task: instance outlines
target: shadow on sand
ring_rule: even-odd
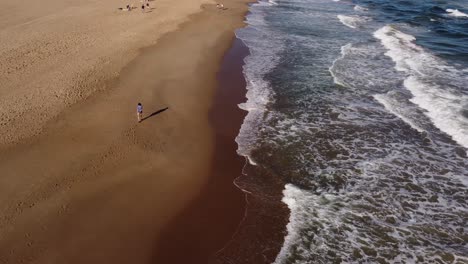
[[[169,107],[167,107],[162,109],[161,109],[145,117],[141,120],[142,122],[145,121],[145,120],[150,118],[163,112],[169,109]]]

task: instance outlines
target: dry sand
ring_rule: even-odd
[[[150,2],[155,9],[143,15],[139,9],[129,12],[116,10],[126,1],[67,1],[47,0],[27,4],[1,0],[0,23],[0,263],[154,263],[154,249],[158,247],[159,235],[173,218],[181,213],[203,189],[211,173],[215,138],[208,117],[213,98],[217,71],[224,52],[229,48],[235,29],[241,26],[246,7],[245,0],[235,0],[225,3],[227,10],[219,10],[208,1],[188,0]],[[135,107],[138,101],[143,103],[147,119],[140,124],[136,123]],[[157,42],[155,46],[140,49]]]
[[[105,89],[105,81],[118,76],[120,70],[138,54],[138,49],[153,44],[164,34],[175,29],[188,19],[188,15],[200,11],[201,4],[214,3],[210,0],[181,0],[175,1],[165,0],[151,1],[152,10],[142,15],[139,0],[68,0],[14,1],[0,0],[0,75],[0,146],[40,133],[46,122],[55,117],[66,107],[89,96],[99,90]],[[133,3],[137,8],[130,12],[118,10],[118,7],[124,7],[128,3]]]

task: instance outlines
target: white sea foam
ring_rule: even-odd
[[[290,253],[290,248],[300,237],[300,233],[297,227],[303,226],[301,222],[307,221],[307,215],[299,215],[298,213],[299,207],[297,199],[298,196],[301,196],[301,192],[298,188],[291,184],[287,184],[283,193],[284,196],[282,200],[288,207],[290,211],[289,223],[287,225],[287,234],[284,240],[283,246],[280,251],[275,260],[274,264],[280,264],[285,263]]]
[[[283,202],[287,204],[291,212],[284,245],[274,263],[331,263],[339,257],[343,263],[375,263],[376,259],[364,253],[363,248],[373,248],[379,257],[391,263],[412,263],[421,255],[427,263],[435,263],[439,260],[438,251],[454,253],[455,262],[465,260],[462,248],[457,250],[458,229],[464,222],[466,204],[463,196],[465,187],[459,185],[458,177],[462,178],[461,182],[466,183],[466,175],[462,159],[452,159],[449,152],[453,150],[451,143],[447,143],[447,149],[439,148],[435,151],[417,147],[400,134],[393,134],[399,129],[389,128],[386,121],[397,120],[388,114],[380,115],[382,108],[367,96],[380,92],[395,111],[421,129],[426,128],[407,115],[406,109],[399,109],[398,98],[392,97],[388,90],[401,84],[401,80],[414,71],[401,66],[403,73],[393,70],[394,62],[382,55],[381,43],[350,44],[342,47],[341,55],[330,69],[336,80],[341,80],[349,89],[340,89],[338,97],[305,96],[303,101],[312,104],[316,101],[332,100],[330,108],[341,115],[335,120],[331,120],[317,108],[313,111],[306,107],[303,111],[277,118],[273,128],[269,118],[280,111],[269,105],[273,96],[267,74],[278,65],[278,55],[285,51],[285,41],[266,25],[264,19],[256,8],[248,20],[250,27],[237,35],[250,47],[251,55],[245,59],[244,72],[249,92],[248,101],[239,106],[249,111],[238,137],[239,153],[250,159],[248,152],[255,147],[257,131],[262,131],[262,142],[269,141],[276,136],[275,146],[292,143],[303,147],[308,151],[282,152],[294,157],[302,169],[294,171],[295,183],[300,182],[301,188],[291,184],[285,186]],[[323,173],[327,179],[342,175],[347,176],[345,186],[338,191],[328,190],[320,184]],[[350,155],[345,159],[328,161],[322,151],[341,148]],[[362,94],[366,104],[358,106],[372,116],[354,115],[357,110],[347,98],[355,99]],[[327,51],[332,50],[329,44],[314,43],[310,46],[316,49],[325,46]],[[408,183],[423,189],[424,195],[407,187]],[[336,52],[326,57],[327,64],[336,57]],[[274,9],[265,0],[261,8]],[[396,224],[386,222],[387,217],[394,217]],[[306,68],[297,67],[298,71],[316,72]],[[435,234],[440,233],[449,235],[441,240]],[[360,254],[363,258],[353,260],[354,252]],[[427,202],[434,195],[437,202]],[[407,102],[409,92],[403,89]],[[363,131],[354,134],[353,127]],[[423,119],[429,124],[429,118],[419,115]],[[380,132],[380,122],[386,129]],[[423,245],[422,241],[430,241],[429,245]],[[319,86],[315,80],[308,83]],[[373,111],[368,106],[375,107],[379,111]],[[344,44],[340,42],[333,50]],[[419,113],[423,111],[415,105]],[[338,24],[340,30],[346,29]],[[423,68],[417,71],[424,73]],[[288,88],[294,89],[295,84]]]
[[[357,16],[351,16],[339,15],[337,16],[341,23],[351,28],[355,29],[361,26],[366,22],[369,21],[369,18],[365,17]]]
[[[354,5],[354,10],[357,11],[363,12],[368,11],[368,9],[358,5],[356,5],[355,7]]]
[[[276,1],[272,0],[268,0],[268,2],[272,5],[278,5],[278,3]]]
[[[333,78],[335,83],[342,86],[346,86],[343,82],[343,81],[338,78],[333,70],[336,64],[339,60],[344,58],[346,53],[352,46],[351,44],[347,44],[347,45],[341,47],[341,56],[333,62],[331,68],[330,66],[329,71]]]
[[[319,192],[302,189],[292,184],[287,184],[283,192],[283,201],[291,211],[283,246],[273,264],[300,263],[331,263],[334,257],[326,254],[330,252],[337,252],[343,263],[373,263],[376,259],[365,255],[362,248],[371,247],[380,256],[392,251],[393,257],[385,260],[394,263],[413,263],[419,256],[423,256],[427,263],[435,263],[439,257],[434,248],[444,249],[441,252],[451,252],[455,258],[463,263],[468,259],[459,252],[447,250],[443,240],[433,239],[428,246],[410,241],[426,241],[434,236],[431,230],[448,234],[449,239],[458,237],[457,227],[467,213],[465,199],[453,200],[453,194],[440,192],[439,187],[444,190],[452,188],[453,184],[459,186],[457,191],[461,191],[467,186],[457,185],[466,181],[466,176],[447,175],[436,180],[431,177],[421,177],[420,174],[427,171],[407,172],[404,181],[394,181],[402,177],[393,174],[398,171],[393,161],[403,158],[398,150],[382,158],[363,161],[356,164],[356,168],[362,173],[352,176],[360,179],[347,187],[345,191],[332,193],[324,190]],[[425,199],[418,199],[421,194],[408,187],[408,182],[423,189],[427,197],[436,196],[438,201],[429,201]],[[363,257],[358,261],[352,257],[357,251]],[[410,203],[413,209],[402,209]],[[394,218],[395,222],[388,222],[388,218]],[[447,168],[452,168],[453,164],[447,163]],[[386,174],[385,169],[392,173]],[[416,161],[421,162],[425,157]],[[407,150],[406,146],[399,146]]]
[[[341,47],[341,56],[334,60],[329,70],[333,78],[335,83],[345,87],[354,89],[357,92],[376,91],[381,93],[400,84],[400,80],[403,76],[398,72],[393,69],[393,62],[387,59],[382,53],[382,48],[376,43],[357,43],[355,44],[349,43]]]
[[[446,9],[446,12],[449,13],[450,16],[461,17],[468,17],[468,14],[466,14],[462,12],[457,9]]]
[[[462,114],[464,105],[468,103],[468,96],[463,96],[449,93],[441,89],[434,89],[431,83],[427,83],[422,79],[415,76],[409,76],[404,83],[405,87],[409,89],[414,97],[410,100],[414,103],[427,110],[426,114],[435,122],[437,127],[448,134],[452,136],[453,139],[466,148],[468,148],[468,123],[466,118]]]
[[[249,49],[250,53],[244,60],[243,72],[246,80],[247,96],[247,102],[239,104],[239,108],[248,112],[241,127],[240,132],[236,139],[238,146],[237,152],[241,155],[247,157],[250,164],[255,165],[257,164],[250,156],[250,152],[255,146],[259,129],[259,125],[262,123],[263,115],[266,106],[272,99],[272,93],[269,82],[265,80],[264,75],[270,71],[278,62],[278,54],[283,48],[283,41],[279,36],[275,36],[270,30],[264,19],[264,9],[270,7],[265,5],[265,3],[272,5],[267,2],[260,2],[255,4],[256,8],[251,8],[251,12],[247,17],[247,22],[250,26],[236,32],[237,37],[241,39],[246,44]],[[263,35],[269,40],[267,41],[263,38],[258,38],[258,35]]]
[[[415,37],[401,32],[390,26],[386,26],[374,32],[374,36],[381,41],[384,46],[389,50],[385,53],[396,63],[396,70],[406,73],[407,77],[403,85],[412,93],[413,97],[411,101],[423,109],[425,113],[432,121],[437,128],[449,135],[460,145],[468,149],[468,119],[462,114],[468,104],[468,96],[462,92],[464,87],[468,82],[468,78],[463,72],[447,64],[443,61],[414,43]]]
[[[416,121],[407,117],[408,110],[404,108],[407,106],[402,102],[399,101],[392,97],[388,94],[377,94],[379,95],[374,95],[374,98],[380,103],[390,112],[401,119],[406,123],[410,125],[411,127],[420,132],[424,132],[425,130],[415,122]]]
[[[327,199],[326,196],[332,196],[328,195],[322,197],[311,194],[304,190],[302,190],[292,184],[287,184],[283,192],[284,196],[282,200],[288,207],[290,211],[289,223],[287,225],[287,234],[284,240],[284,244],[276,258],[274,264],[286,264],[293,253],[300,254],[302,259],[310,259],[311,249],[303,247],[309,243],[303,243],[303,240],[308,240],[309,238],[302,233],[305,226],[307,226],[314,214],[316,218],[320,218],[328,209],[320,210],[320,198]],[[298,247],[292,250],[293,246]],[[322,239],[324,238],[317,237],[317,239]]]

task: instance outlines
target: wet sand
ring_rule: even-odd
[[[204,258],[233,232],[243,214],[242,195],[228,183],[236,173],[241,160],[235,158],[226,162],[219,161],[227,157],[218,156],[220,143],[225,141],[231,151],[235,146],[228,139],[215,141],[221,130],[214,131],[209,119],[217,84],[216,75],[224,54],[231,44],[234,30],[242,26],[247,0],[229,2],[227,10],[219,10],[213,5],[202,5],[203,11],[193,16],[177,30],[158,39],[155,46],[140,50],[135,58],[120,71],[117,78],[106,81],[104,86],[83,98],[54,113],[42,127],[40,134],[34,133],[0,150],[0,263],[167,263],[158,255],[167,243],[164,239],[179,216],[192,205],[200,202],[200,195],[208,190],[216,190],[212,194],[225,202],[204,212],[217,211],[212,215],[223,215],[226,211],[230,217],[217,222],[213,232],[220,235],[206,243],[195,234],[183,237],[189,248],[191,244],[207,250],[197,257]],[[229,180],[213,188],[213,177],[220,177],[216,163],[229,164],[226,175]],[[143,102],[146,119],[140,124],[136,123],[135,108],[138,101]],[[2,133],[9,133],[5,127],[18,127],[15,122],[2,123]],[[202,216],[199,223],[206,225],[200,230],[211,230],[212,221],[203,222]]]
[[[215,142],[214,155],[209,179],[197,198],[165,228],[159,239],[164,242],[156,249],[155,263],[227,263],[217,258],[216,253],[231,240],[239,225],[244,215],[245,207],[245,196],[233,183],[236,178],[240,177],[246,160],[236,154],[237,146],[235,140],[246,113],[238,108],[238,104],[245,101],[245,82],[242,72],[243,59],[248,53],[246,47],[241,46],[240,40],[236,39],[232,47],[224,57],[220,72],[218,74],[218,85],[213,106],[210,112],[210,120],[215,132]]]
[[[279,180],[274,171],[270,171],[260,166],[254,166],[243,160],[242,174],[238,174],[235,180],[236,188],[242,190],[245,196],[245,203],[244,215],[235,232],[223,248],[216,253],[213,263],[272,264],[283,245],[284,239],[287,233],[286,226],[289,221],[289,209],[281,200],[285,183]],[[216,131],[236,131],[234,138],[238,135],[239,127],[238,121],[242,124],[247,112],[238,108],[232,109],[231,105],[246,102],[245,80],[242,71],[243,61],[239,59],[249,54],[248,48],[238,38],[226,56],[220,76],[221,77],[219,90],[220,95],[214,103],[221,109],[226,108],[223,113],[214,117]],[[232,134],[226,133],[226,140]],[[226,118],[235,122],[225,122]]]

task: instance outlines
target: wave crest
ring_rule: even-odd
[[[449,13],[450,16],[461,17],[468,17],[468,14],[466,14],[462,12],[457,9],[446,9],[446,12]]]
[[[355,29],[362,26],[362,25],[370,20],[371,19],[367,17],[355,16],[351,16],[339,15],[337,16],[341,23],[351,28]]]
[[[462,87],[468,83],[468,78],[463,71],[447,64],[442,60],[426,51],[414,43],[415,37],[411,35],[401,32],[390,26],[385,26],[374,33],[374,37],[380,40],[383,46],[388,50],[385,54],[393,60],[396,64],[395,68],[399,71],[404,72],[407,76],[404,82],[404,86],[412,93],[413,98],[410,100],[424,110],[425,115],[429,117],[436,127],[447,134],[455,141],[463,147],[468,148],[468,120],[463,114],[464,108],[468,103],[468,95],[464,93]]]

